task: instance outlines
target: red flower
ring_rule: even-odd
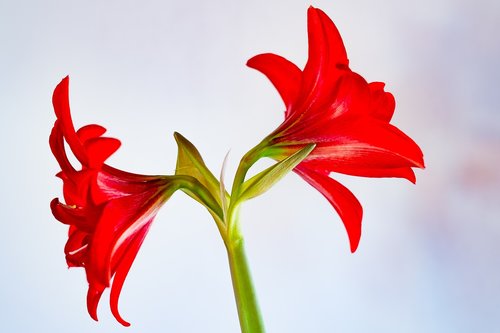
[[[119,148],[120,144],[119,140],[102,136],[106,130],[98,125],[87,125],[75,132],[70,113],[68,90],[69,80],[67,76],[56,88],[53,95],[53,105],[57,118],[50,136],[50,147],[62,170],[58,175],[63,181],[63,191],[65,204],[56,199],[52,200],[51,207],[54,217],[63,223],[69,225],[69,238],[64,249],[68,267],[84,267],[89,285],[87,300],[88,313],[97,321],[97,306],[104,289],[111,285],[110,304],[112,312],[116,319],[126,327],[130,324],[122,319],[118,311],[118,300],[122,286],[137,253],[160,206],[166,201],[175,189],[171,177],[161,176],[143,176],[122,171],[104,164],[105,160]],[[74,155],[81,164],[81,169],[75,168],[68,159],[65,151],[64,140],[67,142]]]
[[[322,193],[338,212],[349,234],[351,252],[355,251],[358,245],[361,233],[362,208],[356,197],[345,187],[328,176],[332,171],[356,176],[375,177],[400,177],[415,182],[415,176],[412,167],[424,168],[423,153],[414,141],[390,123],[395,107],[395,101],[393,95],[384,91],[384,83],[379,82],[367,83],[364,78],[349,69],[347,54],[340,35],[334,24],[326,14],[318,9],[310,7],[308,11],[308,25],[309,55],[307,63],[303,71],[289,61],[275,54],[262,54],[254,57],[248,61],[247,65],[260,71],[268,77],[280,94],[286,106],[284,122],[264,140],[267,144],[266,154],[280,161],[307,144],[316,143],[315,149],[293,170]]]

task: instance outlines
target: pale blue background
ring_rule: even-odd
[[[231,149],[227,173],[230,180],[241,155],[281,122],[283,107],[277,93],[262,75],[245,67],[246,59],[261,52],[277,52],[303,66],[307,53],[305,1],[77,1],[0,0],[0,151],[2,156],[0,198],[0,332],[222,332],[233,333],[239,330],[224,248],[208,214],[182,194],[175,195],[159,215],[131,271],[121,297],[121,312],[133,325],[125,330],[110,315],[107,292],[102,299],[98,324],[88,318],[85,305],[86,283],[82,269],[67,270],[63,253],[67,228],[54,220],[49,211],[49,201],[61,192],[61,182],[53,176],[59,170],[46,142],[55,117],[51,105],[52,90],[64,75],[71,75],[71,100],[76,127],[95,122],[108,127],[110,135],[122,139],[123,146],[109,161],[113,166],[139,173],[171,173],[175,165],[176,147],[171,133],[178,130],[198,146],[210,167],[218,173],[227,150]],[[314,5],[325,10],[338,25],[347,47],[352,68],[370,81],[383,80],[398,99],[394,123],[418,142],[425,153],[428,169],[417,172],[417,186],[403,180],[339,177],[358,197],[365,208],[364,231],[358,252],[350,255],[347,238],[338,217],[321,195],[295,175],[290,175],[266,195],[245,205],[242,215],[251,265],[268,333],[339,332],[351,333],[380,332],[500,332],[500,113],[499,106],[500,48],[500,1],[355,1],[316,1]]]

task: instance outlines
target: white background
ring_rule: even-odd
[[[110,315],[107,292],[100,303],[98,324],[87,315],[85,301],[87,287],[83,269],[67,269],[63,252],[67,229],[50,215],[49,201],[61,193],[61,182],[53,176],[59,169],[48,147],[48,136],[55,118],[51,104],[52,90],[65,75],[70,74],[70,98],[76,128],[92,122],[103,125],[124,144],[108,163],[127,171],[148,174],[172,174],[177,150],[171,133],[178,130],[198,146],[209,167],[217,174],[227,151],[231,149],[226,178],[230,180],[240,157],[281,122],[283,107],[276,91],[261,74],[245,67],[246,59],[261,52],[275,52],[303,66],[307,55],[306,14],[309,3],[295,0],[238,2],[230,1],[70,1],[0,0],[0,224],[0,332],[226,332],[239,332],[239,327],[224,247],[208,214],[183,194],[176,194],[160,212],[127,278],[120,302],[122,314],[133,326],[123,329]],[[338,216],[320,194],[298,177],[291,174],[267,194],[244,205],[242,215],[250,262],[268,332],[364,332],[493,332],[500,327],[500,207],[500,116],[497,81],[500,74],[500,5],[495,1],[337,1],[315,1],[335,22],[344,38],[352,69],[371,81],[385,81],[398,100],[394,122],[423,148],[428,169],[417,172],[417,186],[401,179],[366,179],[334,175],[355,193],[364,206],[364,231],[357,253],[350,254],[347,237]]]

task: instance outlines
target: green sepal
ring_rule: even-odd
[[[276,183],[307,157],[314,148],[316,144],[309,144],[288,157],[279,162],[254,176],[243,183],[241,193],[238,198],[238,203],[258,196],[262,194],[272,187]]]
[[[204,162],[199,152],[194,145],[179,133],[175,132],[174,137],[178,146],[178,153],[175,174],[178,175],[184,175],[194,177],[200,184],[206,188],[209,193],[213,196],[218,205],[217,210],[207,206],[195,195],[189,191],[185,191],[186,193],[209,209],[210,212],[213,216],[216,211],[220,212],[222,207],[220,183],[217,179],[207,167]],[[216,216],[220,218],[222,216]]]

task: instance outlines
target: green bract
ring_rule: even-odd
[[[220,183],[207,167],[204,162],[200,154],[194,145],[179,133],[175,132],[174,136],[178,146],[178,153],[175,174],[178,175],[184,175],[194,177],[213,197],[216,201],[218,205],[217,209],[210,207],[205,204],[193,193],[186,191],[185,192],[194,199],[203,204],[217,221],[223,223],[222,218],[220,215],[222,204],[220,196]]]
[[[244,201],[261,195],[269,189],[303,160],[305,159],[314,148],[316,144],[309,144],[304,147],[293,154],[272,166],[254,176],[243,183],[240,196],[238,197],[238,201]]]

